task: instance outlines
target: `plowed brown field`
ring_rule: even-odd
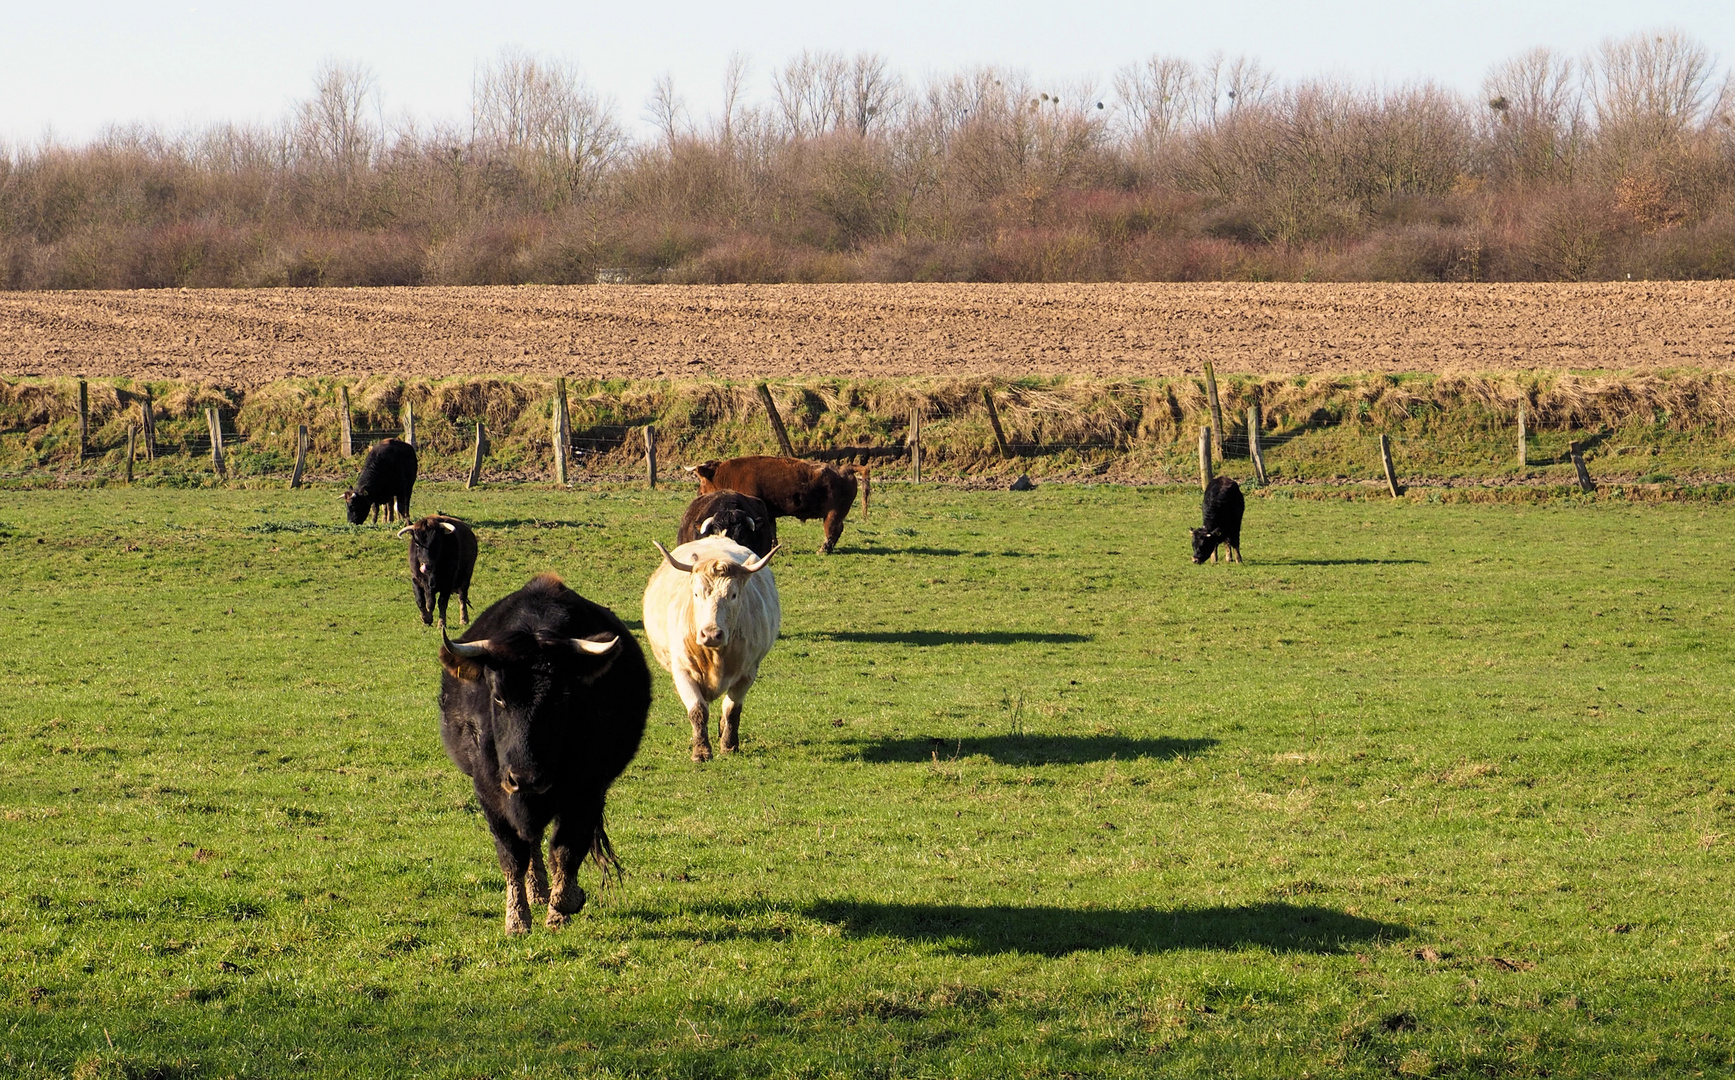
[[[1579,285],[1344,285],[1340,284],[615,286],[0,293],[0,374],[200,378],[242,385],[318,375],[535,373],[606,377],[1035,374],[1132,376],[1194,373],[1209,358],[1220,371],[1283,374],[1532,368],[1650,370],[1669,367],[1735,368],[1735,283],[1642,283]]]

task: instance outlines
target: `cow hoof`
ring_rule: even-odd
[[[692,751],[691,757],[694,762],[699,763],[709,762],[713,757],[710,747],[694,747]]]
[[[571,917],[577,915],[584,907],[587,897],[583,889],[575,886],[570,888],[567,894],[557,898],[555,903],[551,904],[546,915],[545,924],[551,928],[558,928],[565,925]]]
[[[548,882],[545,876],[537,873],[533,868],[526,876],[526,890],[529,903],[534,906],[541,906],[549,903],[550,896]]]
[[[510,935],[518,935],[527,934],[530,929],[528,911],[520,911],[512,910],[507,913],[505,923],[505,932]]]

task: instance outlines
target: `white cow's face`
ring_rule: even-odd
[[[695,636],[699,644],[710,649],[725,648],[731,636],[732,616],[746,578],[740,567],[734,563],[719,561],[697,567],[690,576],[693,599],[693,621]]]

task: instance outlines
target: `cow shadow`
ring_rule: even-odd
[[[511,529],[526,527],[551,530],[558,529],[601,528],[601,524],[597,522],[551,519],[525,518],[504,518],[500,519],[462,519],[473,528]]]
[[[842,744],[859,752],[862,760],[871,763],[917,763],[986,755],[1000,765],[1079,764],[1106,760],[1173,759],[1199,754],[1219,744],[1215,738],[1140,738],[1113,736],[988,735],[956,738],[932,736],[847,740]]]
[[[802,913],[810,918],[836,926],[848,938],[895,938],[934,945],[954,954],[982,956],[1017,953],[1057,957],[1072,953],[1122,949],[1139,954],[1193,949],[1236,950],[1259,947],[1275,952],[1332,954],[1347,951],[1351,944],[1407,937],[1409,928],[1316,905],[1301,906],[1277,901],[1225,906],[1091,910],[1045,905],[950,905],[831,900],[810,904]]]
[[[1056,554],[1028,551],[1006,550],[997,551],[979,550],[970,551],[954,548],[925,546],[893,547],[870,542],[860,544],[840,546],[836,552],[840,554],[858,554],[884,556],[891,555],[905,555],[952,558],[961,557],[990,558],[1059,558]]]
[[[919,647],[955,645],[1071,644],[1093,641],[1095,635],[1059,632],[1013,631],[931,631],[911,630],[907,631],[813,631],[785,636],[849,643],[901,644]]]
[[[1345,558],[1343,559],[1301,559],[1266,561],[1263,565],[1312,566],[1343,566],[1428,564],[1428,560],[1408,558],[1378,559],[1368,558]]]

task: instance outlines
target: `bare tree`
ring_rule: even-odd
[[[885,126],[896,108],[903,102],[903,81],[882,56],[876,53],[858,53],[850,64],[846,106],[848,123],[857,135],[866,135],[873,125]]]
[[[749,55],[735,50],[729,56],[726,64],[723,83],[723,109],[721,121],[721,136],[725,143],[733,142],[739,107],[739,99],[746,80],[750,65]]]
[[[840,127],[845,117],[849,66],[841,53],[805,50],[773,75],[773,91],[787,134],[796,139],[816,137]]]
[[[301,103],[296,110],[297,143],[304,155],[319,163],[334,167],[347,176],[366,166],[379,141],[379,125],[369,119],[369,112],[377,109],[376,75],[365,65],[328,59],[322,62],[316,73],[313,97]]]
[[[1490,165],[1496,177],[1526,181],[1569,177],[1582,149],[1586,131],[1584,98],[1577,65],[1569,58],[1545,48],[1534,48],[1493,68],[1482,84],[1487,106],[1485,126],[1492,159]]]
[[[1261,105],[1277,87],[1275,75],[1263,67],[1259,60],[1243,55],[1227,58],[1220,52],[1210,56],[1202,73],[1200,95],[1204,120],[1213,125],[1238,112]]]
[[[656,79],[651,95],[646,104],[648,116],[660,132],[667,147],[672,151],[682,132],[686,110],[684,99],[677,93],[671,73],[665,72]]]
[[[1600,136],[1620,158],[1659,149],[1706,123],[1722,96],[1715,82],[1714,59],[1705,46],[1676,29],[1603,42],[1590,62],[1589,81]]]
[[[1195,65],[1183,58],[1154,55],[1142,63],[1128,66],[1116,74],[1112,83],[1125,115],[1126,135],[1147,149],[1153,149],[1189,128],[1198,118],[1200,78]]]
[[[591,190],[626,141],[610,107],[589,89],[573,65],[508,48],[478,73],[473,83],[472,116],[474,141],[506,156],[521,168],[536,174],[567,195]]]

